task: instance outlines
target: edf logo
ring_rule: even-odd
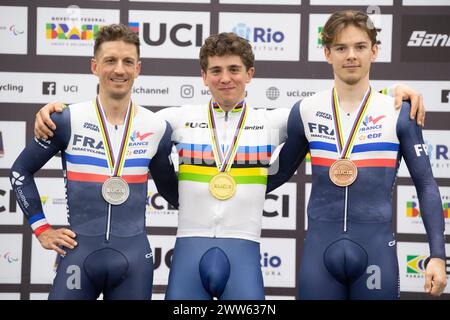
[[[266,28],[256,27],[252,28],[248,26],[244,23],[238,23],[234,28],[233,26],[232,32],[235,33],[241,37],[246,39],[255,43],[281,43],[285,38],[284,32],[278,31],[274,31],[270,28]]]

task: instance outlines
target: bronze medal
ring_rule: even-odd
[[[331,166],[329,170],[329,175],[332,182],[336,185],[341,187],[345,187],[350,185],[356,180],[358,172],[356,165],[351,160],[347,159],[339,159],[334,162]]]
[[[212,177],[209,183],[209,191],[216,199],[221,200],[226,200],[234,196],[236,189],[236,182],[234,178],[228,173],[221,172]]]

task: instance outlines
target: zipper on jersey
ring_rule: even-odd
[[[229,120],[228,119],[228,111],[226,111],[225,114],[225,121]]]
[[[105,237],[106,241],[109,241],[110,232],[111,224],[111,215],[112,205],[110,204],[108,204],[108,208],[107,221]]]
[[[345,189],[344,207],[344,232],[347,232],[347,227],[348,209],[348,186],[346,186]]]

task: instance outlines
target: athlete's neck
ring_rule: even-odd
[[[339,100],[339,104],[340,108],[346,112],[350,113],[358,109],[365,94],[369,86],[369,81],[368,77],[364,79],[355,84],[348,84],[336,78],[335,79],[335,86]]]
[[[130,94],[121,99],[115,99],[107,96],[100,93],[99,96],[100,101],[103,111],[108,122],[113,125],[121,125],[124,123],[126,115],[130,101]]]
[[[214,100],[224,112],[228,112],[234,109],[240,102],[244,100],[244,97],[243,97],[237,101],[221,101],[213,98],[213,102]]]

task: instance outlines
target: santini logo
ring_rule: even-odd
[[[450,47],[450,36],[447,34],[442,34],[428,33],[425,31],[413,31],[411,35],[407,44],[408,47]]]

